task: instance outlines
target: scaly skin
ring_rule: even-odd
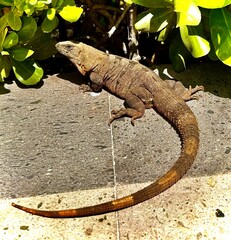
[[[197,121],[193,113],[184,101],[197,98],[193,94],[199,90],[203,90],[202,86],[184,91],[181,96],[177,95],[161,78],[148,68],[138,63],[113,55],[109,55],[83,43],[61,42],[55,45],[59,52],[68,57],[77,67],[82,74],[88,76],[90,80],[90,86],[92,90],[97,91],[104,89],[118,97],[124,99],[128,107],[116,111],[112,111],[113,115],[109,122],[109,124],[115,119],[124,116],[130,116],[133,125],[135,120],[142,117],[146,108],[154,108],[177,127],[182,143],[182,147],[180,156],[172,168],[158,180],[143,189],[132,194],[116,200],[92,206],[75,209],[52,211],[46,211],[28,208],[14,203],[11,204],[17,208],[36,215],[53,218],[57,218],[80,217],[101,214],[119,210],[135,205],[156,196],[170,187],[183,177],[193,163],[196,157],[199,145],[199,131]]]

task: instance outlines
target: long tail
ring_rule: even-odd
[[[13,203],[12,202],[12,206],[32,214],[52,218],[60,218],[79,217],[96,215],[111,212],[130,207],[154,197],[166,190],[176,183],[186,173],[193,163],[195,159],[198,150],[199,142],[199,134],[198,125],[195,116],[185,103],[184,109],[179,115],[179,111],[173,119],[172,119],[178,130],[182,143],[182,147],[181,154],[179,158],[171,169],[159,179],[153,183],[139,191],[127,196],[111,201],[93,206],[67,210],[47,211],[29,208]]]

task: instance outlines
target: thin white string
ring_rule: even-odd
[[[116,166],[114,150],[114,142],[113,131],[112,124],[110,124],[111,141],[111,153],[112,157],[113,171],[113,175],[114,191],[114,196],[116,200],[117,198],[117,185],[116,170]],[[120,240],[120,233],[119,220],[119,216],[118,212],[115,212],[116,222],[117,236],[117,240]],[[111,96],[112,95],[108,94],[109,111],[109,115],[111,118]]]

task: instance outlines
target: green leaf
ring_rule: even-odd
[[[47,10],[47,16],[48,20],[52,21],[55,17],[56,11],[56,9],[55,8],[51,8]]]
[[[59,13],[60,16],[67,21],[73,23],[71,22],[76,22],[80,17],[83,11],[83,9],[79,7],[73,6],[71,6],[67,5],[69,6],[64,6],[60,12]]]
[[[75,6],[75,0],[64,0],[62,6],[62,7],[67,6]]]
[[[39,67],[37,63],[31,59],[26,59],[26,60],[22,62],[18,62],[18,61],[12,59],[12,62],[13,70],[17,79],[22,83],[25,85],[34,85],[38,83],[41,79],[43,75],[43,69],[40,67]]]
[[[175,10],[177,13],[177,27],[179,27],[185,25],[195,26],[199,24],[201,20],[201,14],[199,9],[195,3],[194,0],[184,0],[186,1],[179,0],[175,0]]]
[[[1,51],[1,55],[3,56],[7,56],[10,55],[8,51]]]
[[[179,72],[181,72],[185,70],[186,68],[187,61],[191,58],[193,57],[183,43],[179,33],[173,38],[173,39],[170,45],[169,50],[169,55],[174,71]]]
[[[8,29],[6,28],[2,29],[0,31],[0,54],[2,52],[3,48],[3,44],[5,40],[7,32],[8,32]]]
[[[161,8],[157,9],[152,9],[142,13],[138,16],[138,20],[135,25],[135,28],[138,30],[146,32],[158,32],[165,28],[171,20],[174,13],[173,8]]]
[[[180,28],[180,32],[182,40],[184,44],[194,57],[197,58],[204,56],[208,54],[210,50],[210,43],[206,40],[204,36],[203,35],[202,26],[201,24],[197,26],[181,26]]]
[[[225,8],[221,8],[223,9],[215,9],[211,10],[209,18],[210,27],[211,31],[211,36],[216,55],[222,62],[229,66],[231,66],[231,13]]]
[[[26,5],[25,1],[18,0],[14,0],[14,3],[15,7],[12,11],[14,12],[14,14],[21,17],[24,13],[24,8]]]
[[[52,0],[52,6],[57,9],[62,6],[62,5],[64,1],[65,0]]]
[[[54,38],[51,38],[51,33],[44,33],[41,29],[41,27],[39,27],[36,32],[33,38],[28,41],[27,47],[33,50],[34,51],[33,58],[37,60],[43,60],[48,58],[55,54],[57,51],[55,47],[56,42]]]
[[[18,37],[17,33],[13,32],[11,32],[5,39],[4,44],[3,42],[3,47],[4,49],[8,49],[14,46],[18,43]]]
[[[130,5],[133,3],[132,0],[124,0],[124,2]]]
[[[11,10],[8,15],[8,21],[9,25],[13,30],[18,31],[20,30],[22,26],[22,22],[19,16],[15,15]]]
[[[211,60],[215,61],[219,60],[216,54],[212,43],[211,45],[211,49],[209,53],[208,52],[208,56]]]
[[[24,9],[24,12],[29,16],[30,16],[34,13],[35,9],[35,6],[30,4],[26,4],[23,9]]]
[[[221,8],[225,7],[231,4],[231,0],[195,0],[196,4],[201,7],[210,9]]]
[[[43,3],[47,5],[51,4],[53,0],[40,0],[39,2]]]
[[[9,57],[5,56],[1,56],[0,54],[0,82],[3,82],[5,77],[6,79],[9,75],[10,71],[12,67],[10,61],[9,62]]]
[[[28,3],[32,5],[35,5],[37,2],[37,0],[29,0]]]
[[[139,5],[150,8],[165,8],[172,7],[173,3],[173,1],[169,0],[170,1],[166,0],[130,0],[134,3],[138,5]]]
[[[36,11],[40,11],[48,9],[48,3],[49,5],[51,1],[38,1],[36,5],[35,4]]]
[[[0,4],[7,6],[13,6],[14,2],[14,0],[0,0]]]
[[[10,52],[10,56],[14,58],[15,60],[19,61],[23,61],[29,57],[34,53],[34,51],[29,49],[20,47],[21,48],[14,49],[10,51],[8,52]]]
[[[162,42],[166,41],[172,29],[172,24],[168,24],[167,27],[160,31],[156,40],[160,42]]]
[[[54,30],[58,25],[59,21],[57,17],[56,18],[56,15],[54,19],[50,21],[47,17],[43,19],[45,20],[43,21],[42,25],[42,29],[44,33],[48,33]]]
[[[8,23],[8,14],[6,14],[0,18],[0,31],[1,31],[7,27]],[[1,42],[1,38],[0,40]]]
[[[26,17],[28,16],[23,16],[22,18],[22,22],[23,24],[21,29],[18,33],[19,39],[20,41],[25,42],[34,36],[35,33],[37,29],[37,24],[34,18],[30,16]]]

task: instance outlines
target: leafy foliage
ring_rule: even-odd
[[[86,42],[97,47],[105,48],[116,54],[130,57],[136,55],[147,63],[153,62],[153,56],[156,57],[159,48],[167,46],[170,59],[176,72],[184,70],[189,59],[207,56],[214,60],[219,60],[231,67],[231,0],[133,0],[13,0],[0,0],[0,83],[13,72],[19,81],[26,85],[33,85],[39,82],[43,75],[43,70],[38,62],[49,58],[56,53],[55,46],[57,39],[64,40],[70,37],[70,31],[73,38]],[[137,13],[132,16],[130,9]]]
[[[17,79],[22,83],[26,85],[33,85],[39,82],[43,75],[43,70],[35,60],[41,60],[51,57],[55,52],[55,39],[52,38],[52,33],[57,27],[59,23],[57,15],[69,22],[74,22],[78,20],[83,12],[82,8],[76,6],[74,0],[0,0],[0,81],[3,82],[9,75],[12,68]]]
[[[214,55],[225,64],[231,67],[231,12],[229,11],[227,6],[231,4],[231,0],[213,0],[209,1],[205,0],[164,0],[130,0],[128,1],[149,8],[138,15],[138,20],[135,25],[137,30],[145,32],[155,32],[159,34],[158,39],[160,41],[164,41],[168,39],[170,30],[175,28],[179,29],[178,33],[174,37],[171,42],[170,49],[170,59],[172,60],[175,70],[181,71],[185,69],[185,62],[190,56],[189,51],[194,58],[198,58],[206,55],[211,56],[214,60]]]

